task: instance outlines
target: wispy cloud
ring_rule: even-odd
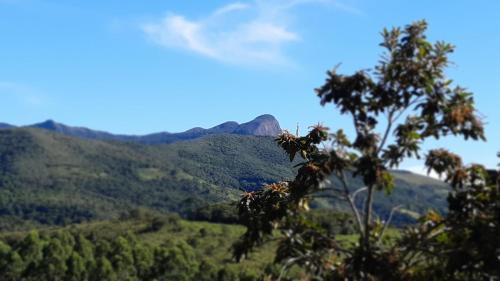
[[[247,9],[251,7],[250,5],[244,3],[236,2],[237,3],[232,3],[224,6],[216,10],[213,14],[216,16],[221,16],[225,14],[241,10],[243,10]]]
[[[285,55],[285,47],[291,43],[300,41],[301,37],[293,28],[291,17],[298,6],[312,4],[330,4],[335,8],[350,12],[358,11],[333,0],[255,0],[247,3],[237,2],[228,4],[217,9],[208,15],[198,19],[189,19],[183,15],[170,12],[163,18],[143,24],[141,27],[144,33],[154,42],[162,47],[187,50],[218,61],[234,64],[255,65],[289,65],[293,62]]]
[[[27,105],[32,106],[40,106],[45,104],[46,100],[42,94],[38,91],[28,86],[22,84],[4,81],[0,81],[0,97],[11,96],[15,98],[19,101]]]

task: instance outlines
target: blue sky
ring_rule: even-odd
[[[439,146],[447,147],[461,154],[469,162],[480,162],[493,167],[497,162],[495,155],[500,148],[500,70],[500,1],[428,1],[296,0],[212,1],[187,0],[141,1],[123,0],[89,1],[0,0],[0,100],[3,104],[0,121],[18,125],[34,123],[50,118],[71,125],[77,125],[119,133],[139,134],[160,131],[182,131],[196,126],[210,127],[228,120],[244,122],[266,112],[275,115],[283,127],[294,130],[298,122],[303,131],[310,125],[320,122],[334,129],[350,126],[347,119],[336,114],[333,106],[321,108],[313,90],[324,82],[326,70],[341,62],[340,72],[350,73],[361,68],[370,68],[376,63],[381,51],[378,46],[381,28],[404,25],[423,18],[430,23],[428,34],[431,40],[445,40],[458,46],[451,58],[455,63],[448,72],[450,78],[474,92],[478,108],[486,118],[488,143],[468,142],[452,138],[426,144],[427,149]],[[414,170],[421,165],[419,161],[406,161],[403,167]]]

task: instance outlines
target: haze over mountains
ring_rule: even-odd
[[[179,133],[161,132],[144,135],[126,135],[107,133],[109,132],[95,130],[83,127],[76,127],[70,126],[50,120],[40,123],[24,126],[30,128],[38,128],[60,133],[65,135],[88,139],[124,141],[135,142],[147,144],[155,144],[170,143],[178,141],[194,139],[207,135],[220,134],[255,135],[256,136],[277,136],[281,131],[279,123],[274,116],[267,114],[256,117],[251,121],[245,123],[239,124],[233,121],[229,121],[218,125],[208,129],[198,127]],[[16,126],[4,123],[0,123],[0,129],[11,128]]]

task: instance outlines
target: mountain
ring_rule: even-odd
[[[265,136],[277,136],[281,131],[279,123],[273,115],[266,114],[260,116],[249,122],[241,124],[233,121],[227,122],[208,129],[201,128],[197,127],[184,132],[176,133],[162,132],[139,136],[133,135],[126,135],[112,134],[107,132],[94,130],[83,127],[74,127],[65,125],[51,120],[27,126],[26,127],[43,129],[70,136],[87,139],[102,140],[108,140],[134,142],[148,144],[160,144],[171,143],[179,141],[195,139],[203,136],[217,134],[231,134],[242,135]]]
[[[107,132],[94,130],[88,128],[82,127],[76,127],[68,126],[64,124],[56,122],[52,120],[46,120],[46,121],[27,126],[26,127],[42,129],[58,133],[65,135],[88,139],[104,140],[108,140],[127,141],[136,138],[133,136],[119,135],[115,135]]]
[[[249,122],[242,124],[237,127],[235,127],[232,133],[247,135],[273,136],[275,136],[281,133],[281,129],[276,119],[271,115],[262,115]]]
[[[5,123],[0,123],[0,129],[3,129],[14,128],[15,126]]]
[[[0,228],[11,225],[15,222],[33,222],[50,225],[99,219],[115,218],[134,208],[141,207],[162,211],[173,211],[184,215],[208,204],[228,202],[238,199],[242,190],[253,190],[267,183],[294,178],[294,168],[283,152],[274,142],[273,137],[230,134],[210,134],[188,141],[180,141],[170,144],[148,145],[130,142],[114,142],[73,137],[37,128],[16,128],[0,130]],[[430,208],[440,210],[445,209],[448,187],[440,181],[402,171],[394,171],[397,186],[391,197],[386,197],[382,191],[377,195],[381,200],[373,207],[382,218],[397,204],[403,204],[410,213],[423,212]],[[345,206],[336,201],[319,200],[313,204],[319,208],[335,208],[345,210]],[[360,184],[359,179],[351,179],[354,186]],[[222,127],[236,127],[230,123]]]

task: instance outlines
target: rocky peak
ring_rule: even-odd
[[[276,136],[282,132],[279,123],[274,116],[269,114],[265,114],[260,116],[249,122],[241,124],[234,133],[246,135],[271,136]]]

